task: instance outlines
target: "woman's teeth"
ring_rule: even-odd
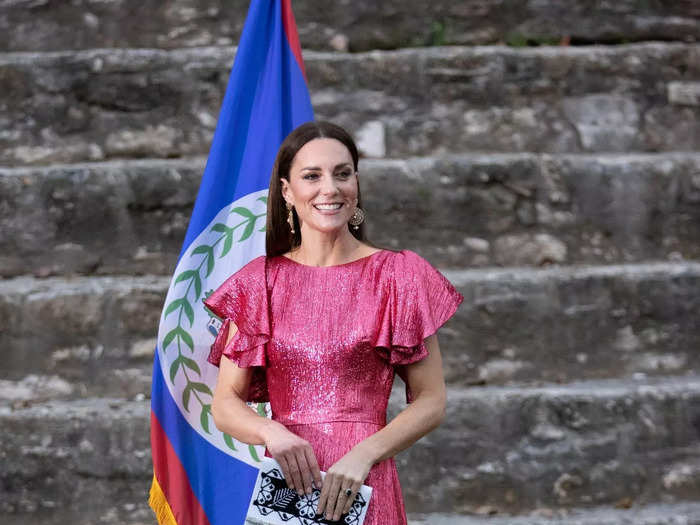
[[[314,205],[314,207],[320,210],[334,210],[339,209],[342,205],[342,203],[338,203],[336,204],[324,204]]]

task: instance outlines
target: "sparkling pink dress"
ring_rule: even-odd
[[[455,312],[464,298],[441,273],[412,250],[381,250],[349,263],[326,267],[307,266],[283,256],[255,258],[230,277],[204,302],[224,323],[212,347],[209,361],[217,366],[223,354],[242,367],[255,367],[247,401],[270,401],[273,418],[311,443],[322,471],[326,471],[356,444],[385,426],[387,404],[396,372],[403,376],[403,365],[418,361],[429,355],[423,340],[438,330]],[[406,525],[406,518],[402,493],[394,459],[390,458],[373,465],[364,483],[374,488],[365,521],[365,525]],[[226,346],[229,323],[234,322],[238,331]]]

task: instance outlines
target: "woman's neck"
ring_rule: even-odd
[[[305,232],[302,227],[302,240],[301,245],[290,252],[290,258],[295,261],[310,266],[328,266],[346,263],[358,257],[366,246],[358,240],[347,230],[335,235],[317,231]]]

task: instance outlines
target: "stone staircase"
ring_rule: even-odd
[[[440,268],[466,297],[461,309],[440,332],[449,392],[448,414],[442,426],[396,458],[412,525],[473,524],[700,524],[700,202],[700,23],[700,4],[692,0],[665,2],[532,1],[398,2],[318,2],[294,1],[315,114],[344,124],[355,133],[365,157],[360,166],[370,239],[383,246],[414,249]],[[148,421],[151,371],[158,319],[197,190],[247,6],[246,0],[108,1],[9,0],[0,4],[0,217],[0,488],[0,521],[9,524],[154,524],[146,499],[151,473]],[[392,414],[401,409],[403,393],[397,387],[391,402]]]

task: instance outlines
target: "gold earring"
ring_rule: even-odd
[[[286,205],[288,212],[288,214],[287,221],[290,227],[291,233],[293,235],[295,234],[293,216],[293,210],[292,212],[293,206],[288,202],[287,201]]]
[[[360,224],[364,221],[365,215],[362,209],[356,206],[355,209],[348,223],[353,227],[354,230],[358,230]]]

